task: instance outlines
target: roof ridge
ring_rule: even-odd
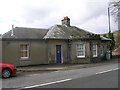
[[[39,28],[27,27],[16,27],[14,28],[18,28],[29,29],[43,29],[47,30],[49,29],[43,28]]]

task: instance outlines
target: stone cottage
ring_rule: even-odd
[[[66,17],[64,17],[62,21],[61,19],[62,24],[60,25],[55,25],[47,29],[32,28],[20,27],[16,27],[4,34],[3,34],[1,38],[2,44],[2,62],[15,64],[17,66],[33,65],[42,64],[55,64],[74,63],[84,63],[99,62],[104,56],[104,54],[107,50],[107,44],[109,41],[109,39],[102,37],[101,36],[87,31],[79,28],[75,26],[71,26],[70,23],[70,18]]]

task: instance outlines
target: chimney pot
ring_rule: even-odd
[[[70,26],[70,17],[69,19],[67,15],[66,17],[65,17],[60,21],[62,21],[62,25]]]

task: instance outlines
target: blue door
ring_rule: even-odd
[[[62,62],[61,49],[61,45],[56,45],[56,62],[57,64],[61,64]]]

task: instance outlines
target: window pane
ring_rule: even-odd
[[[85,56],[85,52],[84,48],[85,50],[85,45],[83,44],[77,44],[77,51],[76,49],[77,53],[77,56],[80,57],[84,57]]]
[[[29,58],[29,45],[27,44],[21,44],[20,47],[20,57],[23,58]]]
[[[93,44],[93,57],[96,57],[97,55],[97,45],[95,44]]]

